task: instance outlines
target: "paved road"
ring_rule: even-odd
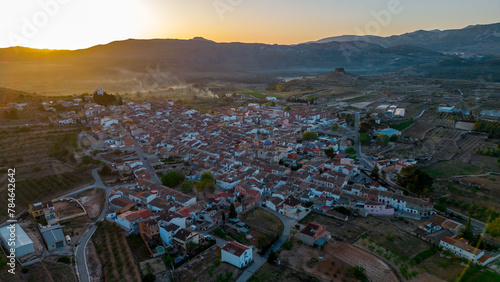
[[[77,243],[77,246],[75,252],[76,263],[77,269],[77,273],[79,280],[85,282],[90,281],[89,276],[88,268],[86,258],[86,247],[88,242],[94,233],[97,227],[94,223],[91,223],[90,227],[86,230]],[[108,210],[108,199],[112,189],[104,185],[101,180],[97,173],[97,169],[93,169],[92,173],[97,182],[91,187],[97,187],[105,189],[105,197],[104,206],[100,214],[96,220],[96,222],[100,221],[104,219]]]
[[[275,251],[275,252],[279,250],[283,244],[288,240],[290,233],[291,224],[291,220],[285,216],[267,208],[263,208],[267,211],[277,216],[282,222],[284,226],[284,230],[282,235],[278,241],[262,256],[255,253],[253,258],[254,260],[253,264],[248,267],[239,277],[236,282],[244,282],[250,279],[254,273],[258,271],[267,260],[269,254],[271,250]]]
[[[161,182],[156,173],[154,169],[153,169],[142,148],[136,139],[135,141],[134,139],[134,145],[136,152],[140,159],[142,161],[146,168],[149,172],[151,176],[151,180],[157,183],[157,184],[161,184]]]
[[[360,116],[359,112],[351,111],[355,116],[354,140],[355,144],[354,145],[355,150],[356,148],[356,157],[359,161],[360,165],[371,171],[371,170],[373,166],[372,162],[363,154],[361,150],[361,146],[359,140],[359,130]]]
[[[418,114],[414,116],[414,119],[420,118],[424,113],[425,111],[431,107],[435,106],[434,105],[430,105],[428,106],[427,106],[422,109],[421,110]]]

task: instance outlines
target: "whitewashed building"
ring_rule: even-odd
[[[252,248],[241,244],[236,242],[237,241],[233,241],[227,243],[221,250],[221,261],[229,263],[239,268],[241,268],[249,264],[253,259],[252,252]]]

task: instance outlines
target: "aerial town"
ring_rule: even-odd
[[[332,99],[308,95],[309,99],[288,99],[278,95],[241,92],[219,94],[227,103],[241,105],[207,110],[196,110],[182,101],[162,100],[144,102],[118,98],[105,92],[101,86],[91,95],[74,95],[63,100],[8,104],[20,116],[32,107],[47,117],[48,123],[16,125],[11,128],[24,136],[18,142],[27,147],[35,135],[45,134],[45,139],[58,139],[58,149],[48,153],[60,164],[76,165],[79,176],[66,172],[52,161],[32,163],[24,169],[35,175],[49,166],[60,171],[60,179],[39,178],[39,186],[54,186],[50,193],[25,195],[27,209],[17,217],[16,259],[25,273],[30,274],[29,267],[38,263],[70,265],[73,271],[61,270],[66,279],[120,281],[190,281],[200,279],[248,281],[269,281],[282,276],[302,280],[389,281],[451,279],[459,275],[464,266],[494,273],[500,265],[496,260],[500,255],[493,227],[485,227],[484,219],[498,216],[495,210],[481,205],[482,200],[497,196],[485,183],[500,181],[499,175],[478,173],[473,168],[461,167],[442,169],[443,164],[458,166],[457,160],[475,162],[475,158],[485,156],[478,150],[494,150],[496,135],[481,132],[477,124],[483,121],[498,124],[499,110],[479,110],[490,102],[473,100],[478,118],[469,112],[454,106],[470,103],[455,91],[446,95],[419,96],[424,103],[414,103],[408,94],[389,95],[384,91]],[[1,240],[8,246],[10,224],[0,228]],[[55,187],[78,182],[69,191]],[[458,149],[453,153],[450,145],[443,147],[443,143],[453,143]],[[345,70],[337,69],[332,74],[346,76]],[[105,99],[115,99],[115,104],[106,105]],[[41,147],[29,153],[35,156],[40,153]],[[54,133],[45,133],[49,127]]]
[[[0,281],[17,282],[495,282],[500,282],[500,1],[480,0],[361,0],[357,1],[129,0],[38,0],[34,1],[0,1]]]

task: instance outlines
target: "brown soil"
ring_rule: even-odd
[[[86,255],[87,263],[89,271],[89,277],[91,282],[98,282],[101,280],[102,274],[102,265],[97,252],[95,246],[92,242],[88,242],[86,251]]]
[[[81,193],[77,196],[79,200],[85,208],[90,218],[94,218],[98,217],[104,205],[105,197],[105,191],[101,189],[95,188],[94,188]]]
[[[345,262],[351,265],[358,265],[364,268],[368,277],[373,281],[399,281],[397,276],[387,264],[375,256],[368,253],[351,245],[342,242],[338,242],[334,244],[331,243],[324,249],[327,254],[328,253]]]

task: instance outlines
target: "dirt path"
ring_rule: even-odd
[[[95,247],[92,241],[88,241],[90,242],[87,245],[87,249],[86,253],[89,272],[89,277],[91,282],[98,282],[101,280],[102,274],[102,267],[101,260],[100,260]]]
[[[388,265],[381,260],[374,256],[366,252],[348,244],[341,242],[337,242],[333,244],[329,244],[327,252],[331,251],[334,256],[349,264],[354,266],[357,265],[362,266],[366,271],[367,276],[373,281],[389,282],[393,281],[395,282],[400,281],[396,275]]]

